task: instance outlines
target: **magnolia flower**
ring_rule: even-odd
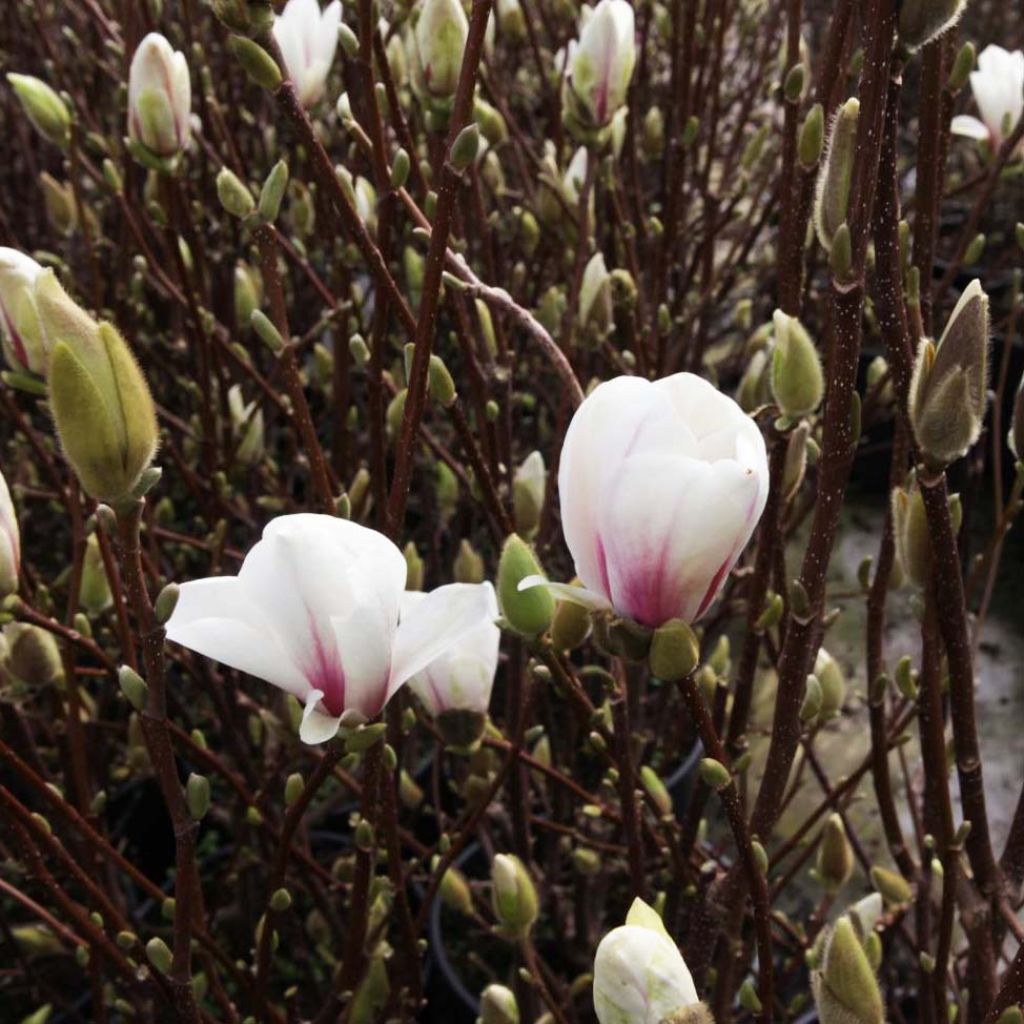
[[[295,696],[306,705],[299,734],[306,743],[322,743],[335,735],[343,719],[354,724],[375,717],[403,684],[492,617],[493,604],[484,588],[455,584],[439,587],[399,618],[408,565],[400,550],[382,534],[344,519],[315,514],[294,514],[276,518],[265,527],[262,538],[248,553],[238,575],[197,580],[182,585],[177,606],[167,626],[167,636],[175,642],[236,669],[255,675]]]
[[[583,588],[549,583],[541,577],[526,578],[519,586],[547,585],[561,598],[613,611],[651,628],[676,618],[694,622],[707,611],[750,537],[764,509],[769,487],[765,443],[756,425],[734,401],[694,374],[680,373],[653,383],[638,377],[623,376],[599,385],[577,410],[567,432],[560,460],[559,485],[563,532]]]
[[[633,903],[624,924],[605,935],[598,947],[594,962],[593,981],[594,1008],[600,1024],[655,1024],[673,1018],[682,1008],[700,1003],[693,979],[679,950],[668,934],[658,913],[638,897]]]
[[[483,714],[487,712],[498,662],[500,631],[495,622],[499,613],[493,585],[486,583],[458,585],[467,592],[477,590],[481,604],[487,608],[486,618],[461,636],[458,642],[450,646],[408,681],[409,685],[431,715],[437,717],[447,711],[468,710]],[[411,616],[431,598],[429,594],[417,591],[407,591],[402,595],[401,608],[403,616]]]
[[[188,66],[184,54],[175,50],[161,33],[151,32],[140,43],[133,56],[129,72],[128,99],[128,129],[130,138],[158,157],[174,157],[188,144],[191,130],[191,87]]]
[[[569,55],[569,87],[571,96],[584,123],[599,128],[607,125],[625,101],[636,58],[634,11],[628,0],[600,0],[599,4],[589,13],[576,44]]]
[[[340,0],[333,0],[322,12],[318,0],[288,0],[282,12],[274,21],[273,35],[280,48],[288,76],[295,86],[300,102],[306,107],[311,107],[323,97],[326,89],[326,80],[335,55],[341,21],[342,8]]]
[[[966,114],[952,118],[951,129],[954,133],[978,140],[989,141],[994,148],[998,147],[1017,125],[1024,111],[1024,51],[1011,52],[995,44],[986,47],[978,57],[978,70],[970,74],[971,86],[981,119]]]
[[[418,94],[424,99],[447,100],[455,94],[461,68],[464,50],[468,36],[468,22],[460,0],[423,0],[419,16],[412,34],[410,50],[412,83]]]
[[[0,599],[17,592],[20,561],[20,534],[15,511],[9,489],[4,476],[0,472]]]
[[[48,351],[34,296],[35,283],[45,271],[36,261],[15,249],[0,247],[0,334],[6,359],[13,368],[26,370],[40,375],[45,373],[48,359]]]

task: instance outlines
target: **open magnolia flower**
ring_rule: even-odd
[[[40,375],[45,374],[49,355],[34,296],[35,285],[45,269],[30,257],[12,248],[0,247],[0,334],[7,363],[14,369],[23,369]]]
[[[652,629],[676,617],[692,623],[707,611],[748,541],[764,509],[769,483],[765,444],[757,426],[734,401],[694,374],[681,373],[653,382],[627,375],[599,385],[578,408],[567,432],[560,460],[559,485],[563,532],[583,588],[552,583],[537,575],[523,580],[519,589],[543,584],[556,591],[558,598],[613,611]]]
[[[679,950],[668,934],[658,913],[638,897],[631,906],[624,925],[614,929],[603,938],[596,952],[593,975],[593,994],[595,1011],[600,1024],[659,1024],[664,1021],[678,1019],[683,1009],[700,1005],[691,974]]]
[[[986,47],[978,57],[978,70],[971,73],[970,78],[973,93],[981,118],[965,115],[954,117],[950,128],[954,133],[982,141],[989,141],[994,148],[998,148],[1006,137],[1014,130],[1024,113],[1024,51],[1011,52],[995,44]]]
[[[571,49],[569,60],[569,97],[576,112],[586,126],[598,128],[606,126],[625,102],[636,59],[634,11],[628,0],[602,0],[589,12],[577,42]]]
[[[325,93],[327,77],[334,59],[338,40],[342,9],[341,0],[333,0],[322,12],[318,0],[288,0],[282,12],[274,21],[273,34],[280,48],[288,76],[294,84],[300,101],[305,107],[311,107],[321,99]]]
[[[166,631],[169,639],[238,670],[257,676],[297,697],[306,706],[299,735],[307,743],[322,743],[335,735],[343,719],[354,724],[374,717],[404,683],[493,617],[493,599],[484,588],[456,583],[434,590],[399,617],[408,567],[400,550],[382,534],[346,520],[324,515],[303,513],[278,517],[267,524],[261,540],[249,551],[237,576],[214,577],[185,583]]]

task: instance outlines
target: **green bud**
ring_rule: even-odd
[[[809,170],[817,165],[821,157],[824,139],[824,112],[822,104],[816,103],[809,111],[801,127],[798,142],[798,157],[800,165],[804,170]]]
[[[175,583],[169,583],[159,593],[154,603],[154,615],[158,625],[163,625],[168,622],[176,607],[180,596],[180,587]]]
[[[467,539],[462,539],[460,543],[457,555],[453,564],[453,577],[455,582],[462,583],[482,583],[485,577],[485,571],[483,559]]]
[[[140,711],[145,707],[148,693],[148,686],[138,673],[125,664],[118,670],[118,681],[120,689],[128,701],[135,710]]]
[[[244,219],[253,213],[256,205],[248,186],[239,179],[227,166],[221,168],[216,179],[216,185],[218,197],[225,211],[239,219]]]
[[[551,627],[551,638],[553,646],[558,650],[567,651],[575,649],[584,643],[591,630],[591,621],[589,611],[584,607],[571,601],[564,600],[557,603]],[[583,586],[577,581],[573,581],[573,585]]]
[[[742,984],[739,993],[739,1001],[741,1006],[748,1011],[752,1013],[760,1013],[762,1009],[762,1004],[752,979],[746,978]]]
[[[63,100],[49,85],[37,78],[23,74],[8,73],[6,77],[21,103],[26,115],[33,126],[45,139],[63,148],[67,147],[71,121],[69,112]]]
[[[796,495],[804,479],[807,465],[807,452],[810,427],[806,421],[801,421],[796,428],[789,433],[784,463],[782,492],[787,502],[792,501]]]
[[[814,674],[820,684],[822,696],[820,714],[822,721],[833,718],[839,713],[845,699],[846,685],[842,670],[838,663],[824,648],[820,648],[815,663]]]
[[[480,998],[479,1014],[480,1024],[520,1024],[520,1014],[515,995],[510,989],[498,984],[491,984],[485,988]]]
[[[669,815],[672,810],[672,799],[663,781],[650,766],[644,765],[640,771],[641,781],[645,790],[657,807],[660,814],[664,816]]]
[[[499,932],[509,939],[520,939],[528,934],[538,914],[538,899],[535,887],[524,865],[514,854],[497,854],[492,862],[491,870],[493,910],[499,923]]]
[[[910,49],[918,49],[943,33],[958,20],[966,4],[966,0],[902,0],[899,9],[899,18],[898,25],[900,41]]]
[[[97,536],[94,532],[88,538],[83,562],[79,596],[81,606],[91,615],[96,616],[114,603]]]
[[[265,180],[261,190],[258,207],[260,218],[267,223],[273,223],[277,219],[289,179],[289,170],[287,162],[282,159],[275,164]]]
[[[57,338],[50,364],[50,402],[63,451],[85,490],[99,501],[113,501],[128,496],[150,464],[157,448],[157,420],[149,388],[125,341],[110,323],[96,324],[71,301],[51,272],[45,273],[36,288],[39,309],[49,337]]]
[[[403,550],[403,554],[406,560],[407,570],[406,589],[412,591],[419,591],[423,590],[424,574],[424,563],[418,552],[414,541],[409,541]]]
[[[428,366],[429,393],[432,398],[445,408],[450,408],[458,398],[453,377],[441,357],[435,354],[431,354]]]
[[[751,843],[752,852],[762,875],[767,876],[769,868],[769,861],[767,853],[763,845],[758,840],[754,839]]]
[[[156,970],[163,974],[168,974],[172,968],[173,958],[171,951],[165,942],[160,937],[154,937],[146,943],[146,953],[150,962]]]
[[[968,81],[969,76],[975,65],[976,59],[976,48],[973,42],[966,42],[960,48],[954,61],[947,85],[948,89],[954,94],[960,91]]]
[[[292,906],[292,898],[290,893],[287,889],[282,887],[275,890],[270,899],[270,906],[273,911],[280,913],[287,911]]]
[[[260,309],[254,309],[250,316],[250,324],[260,338],[274,354],[279,354],[284,349],[286,342],[272,321]]]
[[[232,35],[229,39],[229,48],[251,79],[259,86],[270,91],[276,91],[282,83],[281,70],[272,56],[259,44],[244,36]]]
[[[965,267],[975,265],[983,254],[987,240],[987,236],[982,233],[978,233],[972,240],[965,251],[962,262]]]
[[[852,282],[852,242],[848,224],[844,221],[837,229],[833,237],[830,255],[830,266],[834,279],[839,283],[843,284]]]
[[[987,396],[989,327],[988,297],[976,279],[967,287],[953,311],[937,346],[928,339],[923,339],[918,350],[908,401],[911,422],[925,461],[933,471],[942,469],[965,454],[978,438],[983,423]]]
[[[305,782],[301,773],[295,772],[289,775],[286,781],[284,793],[285,806],[290,807],[299,799],[303,792],[305,787]]]
[[[699,641],[688,623],[680,619],[672,619],[665,623],[654,631],[648,656],[648,663],[653,675],[668,682],[673,682],[686,678],[694,669],[699,661],[700,651]]]
[[[787,102],[798,103],[804,91],[806,72],[803,63],[798,63],[792,66],[786,76],[783,88],[784,97]]]
[[[830,252],[835,231],[848,219],[848,207],[855,154],[860,105],[856,98],[852,98],[839,108],[832,123],[822,167],[819,171],[814,208],[815,229],[821,245]]]
[[[774,316],[775,342],[771,370],[771,386],[776,402],[784,415],[794,419],[813,413],[820,405],[824,392],[824,379],[819,354],[813,342],[799,320],[776,309]]]
[[[531,547],[517,534],[510,534],[506,541],[500,557],[497,578],[498,596],[502,614],[512,629],[526,636],[536,636],[546,630],[551,623],[555,608],[554,598],[545,586],[533,586],[523,590],[518,589],[520,582],[532,576],[543,575],[542,569]]]
[[[209,779],[201,774],[191,773],[187,779],[186,788],[186,798],[189,812],[193,820],[199,821],[205,816],[209,809],[211,798],[211,789]]]
[[[878,866],[873,866],[870,870],[871,881],[888,906],[899,907],[909,904],[913,896],[913,891],[910,885],[901,874]]]
[[[849,917],[845,916],[839,919],[828,940],[821,969],[812,975],[812,985],[821,1024],[884,1024],[884,1009],[880,991],[870,963]]]
[[[708,757],[702,759],[699,764],[699,773],[705,784],[717,791],[727,788],[731,781],[731,776],[727,767],[719,761],[713,758]]]
[[[539,451],[533,451],[515,471],[513,478],[513,502],[515,523],[517,532],[524,537],[532,537],[538,529],[545,499],[547,474],[543,457]]]
[[[262,284],[256,271],[245,263],[240,261],[234,268],[233,288],[234,308],[236,325],[240,328],[248,327],[250,323],[252,312],[258,308],[262,294]]]
[[[449,867],[442,877],[439,889],[440,895],[445,905],[449,908],[468,917],[473,917],[475,913],[471,890],[465,877],[457,868]]]
[[[852,873],[854,865],[853,852],[849,842],[841,816],[833,812],[826,820],[818,849],[816,866],[818,878],[827,894],[834,896],[848,881]]]
[[[30,687],[42,687],[63,679],[63,666],[60,650],[53,634],[37,626],[26,623],[12,623],[4,627],[2,636],[6,643],[6,654],[3,665],[13,678]]]
[[[392,189],[397,190],[402,188],[405,184],[408,178],[410,170],[410,158],[408,153],[404,148],[400,148],[396,153],[391,167],[390,176],[390,184]]]
[[[805,724],[816,719],[820,713],[822,701],[822,690],[819,680],[812,674],[807,677],[804,697],[799,714],[800,721]]]
[[[449,156],[450,163],[455,170],[461,173],[473,163],[479,151],[480,139],[480,131],[476,122],[472,122],[462,129],[452,144]]]
[[[353,58],[358,54],[359,48],[359,42],[357,36],[349,26],[342,22],[339,26],[338,34],[341,45],[345,53],[349,58]]]
[[[373,847],[375,839],[373,825],[365,819],[361,819],[355,828],[354,839],[356,848],[364,852],[369,852]]]
[[[585,877],[595,877],[601,873],[602,867],[601,857],[597,852],[589,848],[577,847],[572,852],[573,867],[581,875]]]

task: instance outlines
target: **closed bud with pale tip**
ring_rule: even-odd
[[[555,601],[547,587],[532,585],[538,578],[545,579],[536,556],[529,544],[516,534],[511,534],[506,541],[499,560],[497,587],[501,611],[511,628],[525,636],[536,636],[546,630],[550,624],[555,610]]]
[[[534,451],[516,468],[513,478],[513,504],[516,530],[521,535],[528,538],[533,536],[538,529],[545,500],[547,473],[543,455],[538,451]]]
[[[485,577],[485,568],[483,560],[469,540],[463,539],[460,543],[456,557],[453,564],[453,578],[456,583],[482,583]]]
[[[820,683],[822,696],[820,714],[822,720],[828,720],[835,717],[841,709],[845,698],[846,684],[842,669],[836,660],[822,646],[819,650],[815,663],[814,674]]]
[[[277,219],[288,182],[289,178],[289,170],[287,162],[282,159],[275,164],[265,180],[260,193],[258,208],[261,219],[268,223],[272,223]]]
[[[983,423],[987,397],[989,326],[988,297],[976,279],[965,290],[953,311],[937,345],[925,338],[921,341],[914,367],[908,400],[911,423],[925,463],[933,471],[939,471],[965,454],[978,438]]]
[[[477,156],[480,148],[480,131],[476,122],[471,122],[461,130],[452,144],[450,152],[450,161],[455,170],[461,172],[468,168],[473,163]]]
[[[129,72],[128,93],[128,131],[130,140],[153,156],[166,159],[176,156],[188,145],[191,132],[191,85],[188,65],[184,54],[175,50],[164,36],[152,31],[143,39],[134,53]]]
[[[225,166],[218,174],[216,180],[216,186],[218,197],[224,210],[238,219],[245,219],[256,209],[256,203],[249,188],[235,173]]]
[[[657,628],[653,633],[648,654],[648,664],[654,676],[668,682],[673,682],[686,678],[694,669],[698,663],[700,652],[699,642],[693,630],[688,623],[681,619],[672,619]]]
[[[608,334],[613,325],[613,297],[611,276],[607,269],[603,255],[599,252],[593,255],[585,267],[580,291],[578,309],[579,327],[592,340],[600,341]]]
[[[667,815],[671,813],[672,805],[671,797],[662,779],[650,766],[645,765],[640,770],[641,781],[645,791],[657,807],[660,814]]]
[[[842,819],[839,814],[833,813],[826,820],[818,850],[816,866],[818,878],[828,895],[833,896],[846,884],[852,873],[854,865],[853,854]]]
[[[4,666],[13,678],[30,687],[41,687],[63,679],[63,664],[60,649],[53,634],[35,625],[15,622],[4,626],[1,647]]]
[[[20,561],[20,533],[16,514],[8,485],[1,471],[0,474],[0,600],[18,592]]]
[[[493,910],[498,921],[498,931],[509,939],[520,939],[527,936],[538,914],[538,898],[534,884],[521,860],[513,854],[497,854],[492,863],[491,870]]]
[[[573,601],[558,601],[551,627],[551,640],[556,649],[564,651],[572,650],[584,643],[591,631],[591,619],[589,610]],[[577,579],[571,585],[582,586]]]
[[[829,134],[823,164],[819,171],[814,206],[814,220],[816,233],[821,244],[827,251],[831,251],[833,239],[840,225],[847,221],[849,201],[855,155],[860,106],[857,98],[852,98],[840,107],[833,120]]]
[[[899,9],[899,18],[898,25],[900,41],[910,49],[920,48],[946,31],[958,21],[966,5],[966,0],[902,0]]]
[[[33,76],[11,73],[6,76],[21,103],[26,115],[33,126],[45,139],[63,148],[67,146],[70,128],[70,115],[64,101],[48,84]]]
[[[837,923],[828,938],[820,969],[812,974],[812,986],[821,1024],[884,1024],[884,1007],[879,987],[867,955],[849,917],[843,916]]]
[[[51,271],[45,273],[36,287],[37,306],[48,336],[55,339],[49,373],[51,407],[63,451],[85,490],[99,501],[114,501],[128,497],[155,456],[158,439],[156,413],[148,386],[126,342],[110,323],[95,324],[66,294]]]
[[[251,79],[259,86],[270,91],[276,91],[280,86],[283,79],[280,67],[268,51],[251,39],[240,35],[232,35],[229,39],[229,48]]]
[[[801,167],[805,170],[809,170],[815,167],[820,159],[824,144],[824,110],[822,104],[816,103],[808,113],[801,127],[798,142],[798,157]]]
[[[774,316],[775,345],[772,357],[771,374],[771,386],[775,400],[783,414],[793,420],[814,412],[820,404],[824,393],[824,379],[820,358],[813,341],[798,319],[776,309]]]
[[[872,883],[887,905],[891,907],[897,907],[906,905],[912,900],[913,891],[909,883],[901,874],[878,866],[874,866],[869,870]]]
[[[465,876],[457,869],[450,866],[445,872],[440,883],[439,892],[444,903],[448,908],[464,915],[472,917],[475,913],[471,891]]]
[[[154,937],[147,942],[146,951],[147,957],[154,968],[162,974],[168,974],[172,968],[173,958],[170,948],[160,937]]]
[[[479,1024],[520,1024],[520,1012],[514,993],[507,987],[497,984],[492,984],[486,987],[480,996],[479,1015]]]
[[[209,810],[211,798],[211,791],[209,779],[205,776],[193,772],[188,778],[186,785],[186,799],[190,816],[196,821],[201,820]]]
[[[727,767],[720,761],[710,757],[701,759],[698,769],[703,782],[711,788],[717,791],[723,789],[731,783],[731,776]]]

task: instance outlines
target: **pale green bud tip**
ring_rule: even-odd
[[[277,355],[285,348],[285,341],[271,320],[260,310],[256,309],[252,311],[250,318],[250,324],[264,343]]]
[[[270,901],[270,906],[273,911],[280,913],[288,910],[292,904],[292,898],[290,893],[287,889],[282,887],[276,890],[272,895]]]
[[[445,871],[440,884],[440,895],[446,906],[459,913],[472,917],[474,913],[472,894],[468,883],[464,875],[454,867],[450,867]]]
[[[493,908],[502,932],[509,938],[523,938],[529,931],[538,914],[538,901],[535,887],[524,865],[514,854],[499,854],[493,859],[491,871]]]
[[[498,596],[502,614],[512,629],[526,636],[535,636],[545,631],[551,623],[555,608],[555,601],[545,586],[533,586],[520,590],[519,584],[528,577],[542,575],[541,567],[531,547],[518,534],[511,534],[505,542],[499,562],[497,581]]]
[[[520,1012],[514,993],[507,987],[497,984],[493,984],[486,987],[481,995],[479,1011],[481,1024],[520,1024]]]
[[[822,970],[815,978],[815,996],[822,1024],[883,1024],[884,1010],[880,991],[869,961],[850,917],[844,916],[837,923],[828,941]]]
[[[286,781],[285,788],[285,804],[289,807],[299,799],[305,787],[304,777],[300,773],[296,772],[289,775]]]
[[[821,402],[824,392],[824,379],[820,358],[813,342],[799,320],[779,310],[774,313],[775,343],[771,368],[771,388],[776,401],[783,414],[794,419],[814,412]]]
[[[288,182],[289,178],[289,169],[286,160],[280,160],[274,166],[264,182],[259,199],[259,214],[262,220],[268,223],[272,223],[277,219]]]
[[[476,158],[479,150],[480,137],[479,128],[475,122],[472,122],[461,130],[452,145],[450,153],[450,161],[455,170],[461,172],[471,165]]]
[[[442,358],[433,353],[430,357],[428,370],[429,378],[429,391],[432,398],[445,408],[450,408],[458,398],[454,380]]]
[[[192,773],[188,778],[186,785],[186,799],[189,812],[193,820],[199,821],[205,816],[209,809],[211,797],[211,789],[209,779],[203,775]]]
[[[650,766],[645,765],[640,770],[641,780],[645,790],[663,816],[671,813],[672,803],[671,797],[663,781]]]
[[[118,681],[121,691],[134,709],[140,711],[145,707],[148,690],[147,685],[140,675],[129,666],[125,665],[118,670]]]
[[[26,114],[33,125],[47,140],[62,147],[67,144],[70,124],[70,115],[63,100],[51,87],[41,80],[32,76],[10,73],[6,77],[21,102]]]
[[[900,906],[908,904],[912,898],[913,892],[911,886],[901,874],[878,866],[871,867],[870,875],[872,883],[888,905],[893,906]]]
[[[401,189],[407,181],[411,165],[409,154],[405,149],[399,149],[396,153],[392,165],[390,175],[390,184],[393,189]]]
[[[243,36],[234,35],[229,38],[229,47],[236,58],[253,81],[263,88],[274,91],[281,85],[282,79],[281,70],[271,55],[261,46],[252,40]]]
[[[160,625],[166,624],[171,617],[177,605],[180,595],[180,587],[175,583],[169,583],[160,591],[154,604],[154,612],[156,620]]]
[[[164,974],[170,973],[173,961],[173,957],[170,949],[162,938],[154,937],[146,943],[146,953],[149,960],[155,969]]]
[[[830,250],[834,233],[847,218],[848,206],[856,148],[857,129],[860,109],[859,101],[853,97],[840,107],[834,119],[829,135],[823,164],[818,175],[814,209],[815,228],[820,242],[826,250]]]
[[[217,176],[216,183],[218,197],[224,209],[233,216],[240,219],[246,219],[255,209],[255,201],[249,188],[228,167],[223,167]]]
[[[705,784],[716,791],[723,789],[731,783],[731,776],[727,767],[721,762],[713,758],[703,758],[699,764],[699,773]]]
[[[854,867],[853,853],[841,817],[833,812],[827,819],[823,830],[818,852],[817,865],[818,877],[827,893],[834,895],[844,886],[849,879]]]
[[[340,23],[338,32],[339,41],[345,53],[350,59],[358,55],[359,43],[357,36],[349,26],[344,23]]]
[[[808,113],[801,128],[798,143],[798,157],[803,168],[808,169],[813,168],[819,161],[823,147],[824,139],[824,112],[822,104],[818,103],[814,105]]]
[[[686,678],[696,666],[699,658],[699,641],[688,623],[679,619],[673,619],[661,626],[654,632],[648,656],[648,661],[651,671],[655,677],[671,682]]]

